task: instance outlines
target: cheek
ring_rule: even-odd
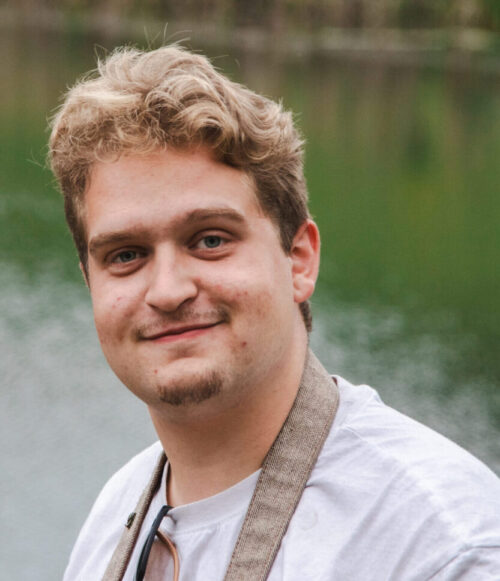
[[[235,309],[239,311],[245,316],[246,324],[249,327],[255,326],[262,329],[262,322],[270,323],[276,314],[276,298],[272,291],[267,287],[263,288],[259,286],[255,288],[242,290],[235,293],[234,298]]]
[[[243,311],[250,308],[258,310],[255,314],[261,311],[260,306],[262,298],[267,297],[267,291],[259,286],[255,284],[255,278],[252,282],[247,279],[240,281],[235,276],[227,283],[220,283],[213,285],[211,295],[214,300],[224,302],[232,308],[238,311]]]
[[[122,296],[118,296],[113,300],[111,305],[111,309],[114,310],[120,307],[120,303],[122,302],[123,298]]]
[[[121,338],[130,321],[133,310],[132,303],[127,297],[121,294],[115,295],[111,295],[93,296],[92,295],[95,326],[101,343],[104,346],[113,342]]]
[[[224,303],[233,311],[248,314],[249,322],[271,316],[288,300],[293,303],[293,288],[289,273],[283,270],[283,265],[270,262],[265,269],[261,263],[260,268],[239,268],[235,266],[225,275],[212,280],[207,290],[212,301]]]
[[[206,289],[211,300],[216,303],[224,303],[232,308],[240,308],[247,303],[252,300],[253,290],[248,279],[244,279],[238,276],[238,271],[234,269],[231,276],[224,280],[220,278]]]

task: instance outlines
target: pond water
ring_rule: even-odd
[[[386,402],[454,439],[500,472],[500,359],[498,355],[500,276],[500,78],[471,73],[456,74],[432,68],[407,68],[337,59],[314,60],[296,54],[293,59],[232,52],[216,61],[229,75],[272,97],[281,98],[294,112],[307,140],[306,168],[312,208],[323,236],[322,273],[313,303],[315,322],[312,344],[330,371],[377,388]],[[155,438],[146,410],[114,377],[102,357],[94,331],[89,296],[81,280],[70,238],[65,228],[60,199],[44,166],[47,118],[67,84],[93,66],[95,43],[111,47],[103,39],[35,33],[3,33],[0,44],[4,56],[0,114],[0,235],[2,254],[0,258],[1,438],[4,447],[0,485],[4,540],[0,547],[3,576],[7,579],[46,581],[60,578],[76,534],[101,485],[114,470]],[[212,57],[229,53],[211,50]]]

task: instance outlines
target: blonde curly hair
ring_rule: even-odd
[[[52,119],[49,146],[49,161],[64,197],[65,215],[81,261],[86,269],[88,259],[84,212],[84,194],[88,186],[93,162],[117,159],[123,153],[146,154],[168,146],[176,148],[208,147],[219,161],[242,170],[252,179],[261,208],[279,228],[282,247],[288,253],[299,226],[309,217],[306,186],[303,171],[303,142],[293,123],[292,115],[279,104],[233,82],[217,71],[206,57],[192,53],[177,45],[145,51],[127,47],[117,49],[98,63],[97,69],[78,81],[66,94],[63,104]],[[309,303],[302,303],[301,310],[307,329],[312,328]]]

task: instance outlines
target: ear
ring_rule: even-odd
[[[318,227],[313,220],[307,219],[301,226],[294,237],[290,251],[290,256],[292,264],[292,272],[294,299],[296,303],[301,303],[305,301],[313,294],[317,277],[318,276],[320,252],[320,239]]]
[[[88,274],[86,267],[84,266],[82,262],[79,262],[79,267],[87,287],[90,288]]]

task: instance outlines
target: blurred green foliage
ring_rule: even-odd
[[[237,26],[251,26],[269,28],[276,32],[295,30],[315,30],[327,27],[354,28],[428,28],[462,26],[486,29],[496,31],[500,30],[500,2],[496,0],[261,0],[187,0],[180,2],[173,0],[21,0],[11,9],[27,14],[32,11],[44,9],[79,15],[111,16],[122,18],[142,16],[164,20],[188,20],[218,25]]]

